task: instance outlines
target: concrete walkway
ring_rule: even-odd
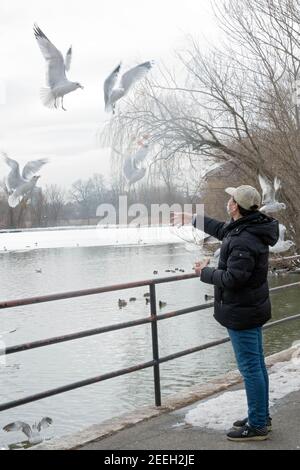
[[[156,417],[121,431],[112,436],[104,438],[97,442],[84,446],[79,450],[234,450],[238,449],[245,450],[300,450],[300,391],[289,395],[276,405],[273,415],[273,430],[269,435],[269,439],[265,441],[241,443],[231,442],[226,439],[226,434],[200,428],[186,426],[177,426],[183,419],[189,407]]]
[[[191,450],[256,449],[300,449],[300,389],[276,401],[276,406],[271,409],[273,421],[273,430],[266,441],[242,443],[235,443],[227,440],[225,431],[219,432],[208,429],[184,425],[184,418],[188,410],[196,407],[199,402],[204,402],[225,392],[240,389],[242,380],[238,371],[231,371],[212,380],[205,384],[193,386],[164,400],[163,406],[159,408],[152,406],[144,407],[82,430],[75,434],[55,439],[41,444],[29,450],[69,450],[73,449],[84,450]],[[270,356],[266,360],[267,366],[271,367],[277,363],[289,361],[296,353],[300,358],[300,350],[297,346],[293,347]]]

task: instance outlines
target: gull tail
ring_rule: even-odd
[[[52,88],[41,88],[40,93],[40,97],[43,104],[45,106],[52,109],[56,107],[55,105],[56,103],[56,98],[51,89]]]
[[[9,206],[12,208],[13,208],[17,207],[20,203],[22,199],[22,197],[18,196],[14,193],[13,194],[9,196],[8,201]]]

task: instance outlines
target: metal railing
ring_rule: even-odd
[[[73,383],[6,403],[0,405],[0,412],[53,396],[134,372],[152,367],[154,376],[155,406],[161,406],[160,364],[204,350],[231,341],[228,337],[175,353],[161,358],[159,354],[158,331],[158,321],[168,319],[213,307],[213,302],[198,305],[158,315],[156,305],[156,285],[173,282],[198,278],[197,274],[186,274],[177,276],[153,279],[84,290],[54,294],[44,296],[0,302],[0,309],[8,309],[16,307],[93,295],[148,286],[150,291],[150,317],[88,330],[81,332],[13,346],[6,348],[0,355],[9,355],[92,336],[114,331],[126,329],[145,324],[150,323],[152,332],[152,352],[153,360],[115,371]],[[270,328],[289,321],[300,319],[300,313],[266,324],[263,328]],[[300,286],[300,282],[297,282],[269,289],[272,293],[288,288]]]

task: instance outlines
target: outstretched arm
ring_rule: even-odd
[[[204,232],[220,240],[224,239],[224,228],[227,224],[226,222],[222,222],[204,215],[204,226],[203,228]],[[195,214],[192,219],[192,223],[195,228],[197,228],[197,215]]]

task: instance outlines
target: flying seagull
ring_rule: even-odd
[[[70,70],[72,58],[72,47],[70,47],[64,59],[62,54],[51,42],[36,23],[34,26],[34,33],[39,46],[46,61],[46,82],[47,88],[41,88],[41,100],[46,107],[58,109],[58,101],[61,97],[61,108],[66,111],[63,102],[65,95],[78,89],[79,88],[83,89],[84,88],[80,83],[69,81],[66,76],[66,71]]]
[[[135,183],[144,178],[147,170],[141,165],[146,158],[149,152],[149,144],[147,140],[142,139],[139,143],[139,149],[135,155],[127,157],[124,163],[123,170],[124,174],[130,185]]]
[[[121,63],[115,68],[105,81],[104,86],[105,111],[111,112],[115,113],[116,102],[126,95],[130,90],[134,84],[144,78],[153,66],[153,62],[147,61],[132,68],[122,75],[120,82],[118,86],[116,86],[119,76],[121,69]]]
[[[282,224],[279,224],[279,239],[275,246],[269,248],[269,251],[273,253],[281,253],[287,251],[293,246],[296,244],[293,241],[289,240],[284,240],[286,231],[286,227]]]
[[[18,421],[7,425],[2,429],[7,432],[18,431],[22,431],[28,438],[29,444],[40,444],[43,440],[41,433],[42,430],[48,427],[53,423],[52,419],[48,417],[44,417],[38,424],[35,423],[31,426],[24,422]]]
[[[5,181],[7,191],[9,196],[8,203],[10,207],[15,208],[22,200],[25,196],[30,195],[31,199],[40,194],[40,188],[36,187],[37,182],[40,177],[34,175],[49,161],[46,159],[42,159],[30,161],[25,165],[21,175],[19,164],[16,160],[9,158],[7,154],[3,152],[0,152],[5,162],[11,169]]]
[[[10,158],[8,156],[5,152],[0,152],[5,162],[10,168],[11,170],[6,178],[5,182],[8,194],[12,194],[17,188],[24,184],[29,182],[30,180],[48,161],[47,159],[41,159],[27,162],[23,169],[22,173],[21,175],[19,163],[17,161]]]
[[[266,178],[259,174],[258,176],[260,185],[263,193],[262,201],[263,207],[261,207],[260,211],[266,213],[266,214],[270,213],[274,213],[286,209],[286,205],[277,201],[276,198],[276,194],[281,187],[281,182],[276,176],[273,184]]]

